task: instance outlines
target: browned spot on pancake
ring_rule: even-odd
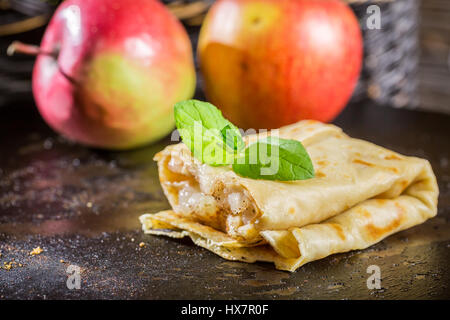
[[[319,122],[315,120],[314,120],[306,120],[305,122],[308,124],[314,124]]]
[[[338,133],[336,133],[335,132],[334,137],[339,139],[342,138],[342,135]]]
[[[355,152],[356,157],[357,156],[361,156],[361,153],[357,152]]]
[[[402,192],[409,186],[409,182],[406,180],[402,180],[398,183],[400,183]]]
[[[323,172],[319,171],[316,171],[315,174],[316,177],[321,178],[326,177],[326,176]]]
[[[376,226],[371,223],[366,226],[366,229],[370,238],[374,240],[379,239],[385,236],[398,228],[401,224],[404,218],[405,213],[405,209],[399,204],[395,202],[395,206],[398,208],[395,219],[391,221],[387,226],[381,227]]]
[[[390,154],[386,156],[385,155],[384,159],[389,160],[401,160],[401,158],[395,154]]]
[[[388,199],[376,199],[376,203],[379,205],[383,205],[386,204],[387,200]]]
[[[286,132],[296,133],[302,130],[300,127],[296,127],[294,128],[289,131],[286,130]]]
[[[372,218],[371,217],[371,215],[369,211],[361,207],[357,209],[357,212],[363,216],[364,217],[368,219]]]
[[[390,167],[387,169],[395,173],[399,173],[399,170],[397,168],[393,167]]]
[[[308,127],[307,129],[306,127],[306,131],[310,132],[315,130],[316,129],[312,127]]]
[[[346,238],[342,228],[339,224],[332,223],[328,225],[333,228],[341,239],[341,240],[345,240]]]
[[[357,159],[353,160],[353,163],[361,164],[367,166],[371,167],[375,167],[375,165],[373,164],[360,159]]]
[[[288,213],[290,214],[294,214],[295,212],[295,208],[291,207],[290,209],[289,207]]]
[[[317,164],[321,166],[326,166],[328,163],[328,161],[324,160],[321,160],[317,161]]]
[[[360,159],[354,159],[353,162],[354,163],[360,164],[371,167],[377,167],[377,165]],[[393,167],[384,167],[378,166],[378,167],[391,171],[395,173],[399,173],[399,170],[397,168]]]

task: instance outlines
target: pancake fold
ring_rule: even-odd
[[[307,263],[335,253],[367,248],[392,234],[419,224],[436,215],[438,190],[435,176],[428,161],[420,158],[404,156],[369,142],[349,137],[337,126],[306,120],[279,129],[280,138],[300,140],[311,157],[315,170],[315,178],[289,182],[249,179],[237,175],[228,167],[214,167],[198,162],[183,143],[169,146],[155,156],[158,166],[160,183],[173,209],[153,214],[145,214],[139,217],[145,233],[179,238],[189,236],[194,243],[211,251],[226,259],[249,262],[262,261],[274,262],[277,269],[292,271]],[[258,139],[256,134],[244,138],[247,144]]]

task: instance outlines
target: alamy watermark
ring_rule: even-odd
[[[69,275],[66,283],[68,290],[79,289],[81,288],[81,274],[80,276],[81,271],[79,266],[73,265],[69,265],[66,270],[66,273]]]
[[[381,29],[381,11],[379,6],[377,5],[369,5],[366,10],[367,17],[366,20],[366,27],[370,30],[377,30]]]
[[[366,282],[367,286],[367,288],[371,290],[376,289],[381,289],[381,271],[379,266],[375,265],[370,265],[369,267],[368,265],[366,272],[369,274],[371,274],[368,278]]]
[[[214,137],[225,137],[221,142],[232,141],[236,138],[235,132],[231,129],[226,129],[223,133],[220,129],[210,128],[205,130],[200,121],[194,121],[193,130],[180,129],[174,130],[171,136],[171,141],[176,142],[181,142],[180,133],[185,141],[190,141],[193,148],[193,156],[198,159],[202,159],[207,155],[210,162],[222,163],[251,164],[262,164],[260,171],[260,175],[273,175],[279,172],[280,166],[280,149],[277,143],[270,144],[268,143],[259,143],[257,148],[250,148],[247,154],[238,154],[226,143],[217,143]],[[266,129],[246,129],[248,130],[239,129],[242,136],[257,134],[259,142],[268,137],[274,141],[280,138],[279,129],[268,130]]]

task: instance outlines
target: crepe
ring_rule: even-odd
[[[144,214],[140,218],[145,233],[178,237],[188,236],[198,245],[208,249],[226,259],[250,262],[259,261],[274,262],[277,269],[293,271],[306,263],[340,252],[366,248],[392,234],[419,224],[436,215],[438,191],[436,180],[429,162],[423,159],[404,156],[366,141],[350,138],[337,126],[306,120],[279,129],[280,138],[300,140],[310,155],[315,171],[315,177],[307,180],[293,181],[273,181],[244,178],[233,172],[229,166],[215,167],[203,164],[193,157],[187,147],[182,143],[169,146],[155,156],[158,166],[161,185],[173,209],[155,214]],[[244,137],[247,144],[258,139],[256,135]]]

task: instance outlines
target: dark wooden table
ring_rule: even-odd
[[[153,155],[167,144],[167,140],[145,148],[126,152],[108,152],[89,149],[66,141],[53,133],[43,122],[31,102],[23,105],[10,105],[0,108],[0,261],[0,299],[27,298],[97,298],[154,299],[167,298],[250,299],[345,299],[450,298],[450,274],[448,270],[450,259],[450,144],[450,116],[395,109],[367,104],[350,105],[335,122],[352,136],[363,138],[405,154],[423,157],[430,160],[438,178],[440,191],[438,216],[422,225],[392,236],[369,249],[331,256],[322,260],[307,264],[294,273],[278,271],[269,263],[250,264],[227,261],[187,241],[145,235],[141,232],[138,216],[146,212],[155,212],[169,207],[160,187]],[[371,265],[377,265],[381,268],[382,289],[369,290],[366,285],[367,269]],[[68,275],[66,271],[69,265],[79,266],[81,271],[81,289],[68,290],[66,283]],[[29,254],[37,246],[44,250],[41,254],[33,256]]]

